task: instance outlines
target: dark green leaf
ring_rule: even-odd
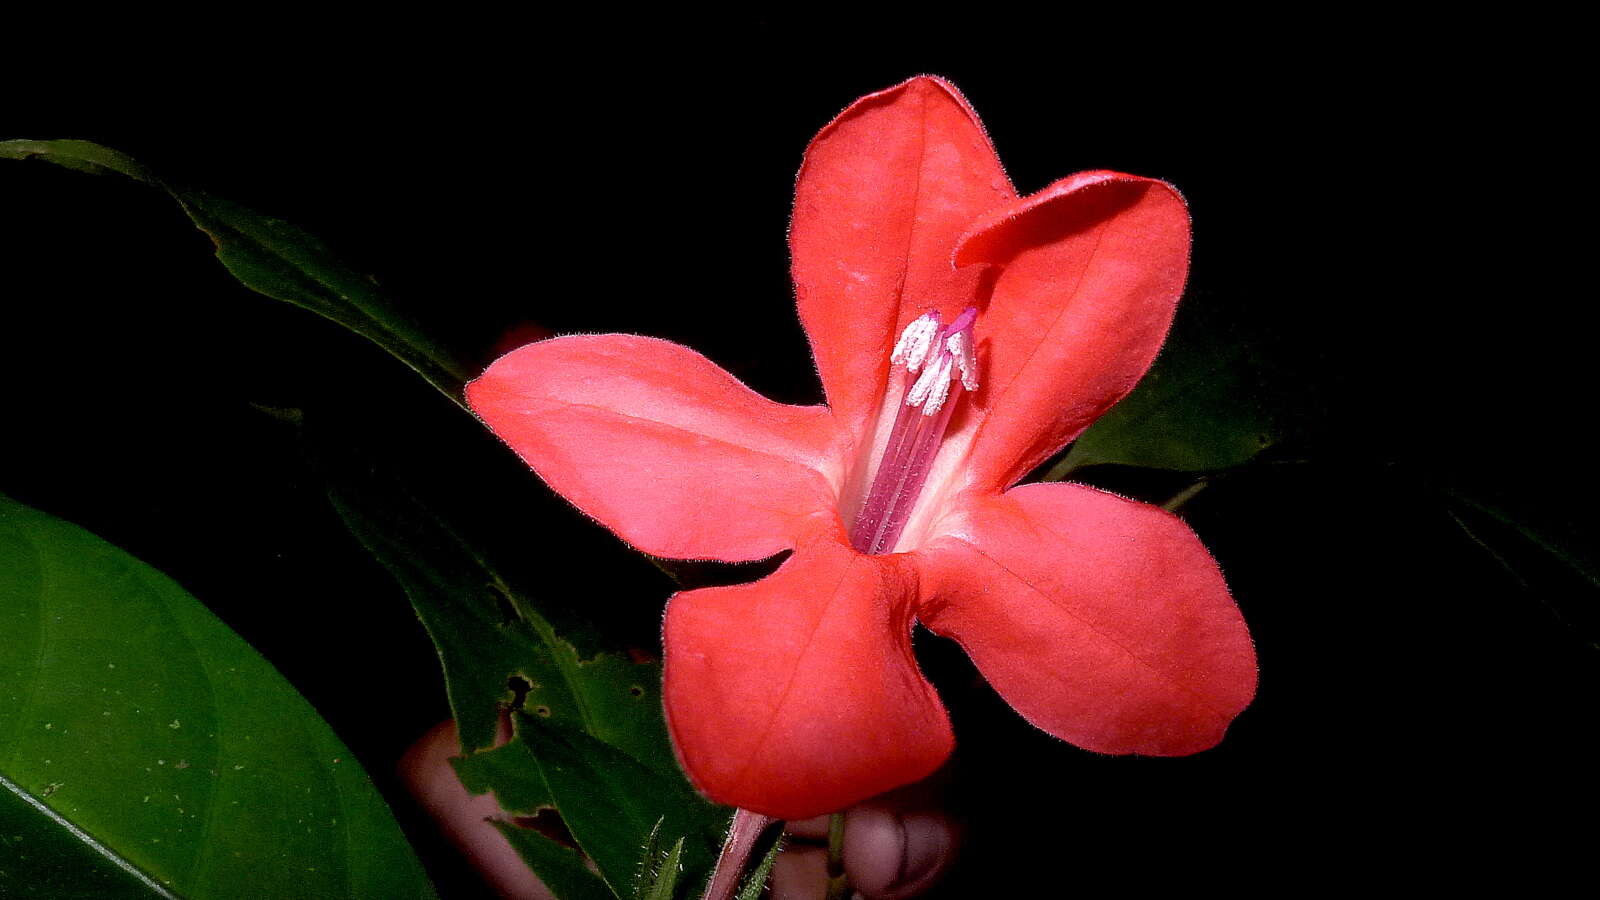
[[[109,883],[113,895],[229,898],[252,895],[378,898],[432,896],[432,889],[384,803],[357,762],[305,701],[259,656],[172,580],[77,527],[0,497],[0,788],[8,854],[0,865],[0,891],[54,896],[95,895]],[[93,865],[57,865],[72,857],[100,857]]]
[[[620,895],[632,881],[639,851],[657,824],[666,839],[684,838],[682,863],[691,885],[710,871],[728,812],[703,801],[681,777],[668,777],[647,767],[629,755],[578,730],[538,715],[516,714],[516,737],[504,746],[455,761],[457,770],[467,788],[477,793],[490,788],[512,813],[532,814],[540,805],[554,804],[582,850],[597,864],[602,876]]]
[[[162,186],[160,180],[145,167],[126,155],[112,149],[91,142],[78,140],[36,141],[24,140],[0,141],[0,159],[42,159],[73,170],[93,174],[119,174],[155,186]]]
[[[664,775],[681,778],[666,733],[661,711],[659,664],[634,662],[619,652],[586,656],[538,611],[527,593],[512,586],[473,544],[390,477],[342,464],[330,471],[330,496],[353,533],[399,579],[438,649],[464,750],[492,745],[501,707],[515,704],[605,742]]]
[[[750,873],[737,896],[737,900],[760,900],[771,875],[774,865],[784,848],[784,836],[780,828],[778,835],[756,866]]]
[[[473,552],[390,479],[374,475],[358,482],[353,472],[330,483],[330,499],[352,533],[398,579],[436,647],[444,672],[447,692],[462,746],[468,750],[492,745],[498,727],[499,709],[516,701],[508,679],[529,680],[524,671],[538,667],[538,635],[512,611],[498,605],[494,576],[485,570]]]
[[[682,866],[697,877],[708,869],[728,813],[697,796],[676,765],[661,712],[660,665],[633,661],[623,653],[583,652],[535,607],[528,593],[509,583],[478,545],[404,488],[397,479],[330,456],[323,461],[334,503],[352,531],[402,584],[439,649],[464,749],[479,751],[455,762],[464,783],[474,792],[494,791],[503,808],[514,814],[531,815],[554,808],[583,851],[595,861],[608,884],[627,897],[641,848],[655,823],[663,821],[662,844],[683,838]],[[572,877],[570,853],[539,834],[519,831],[517,842],[534,871],[551,880]],[[491,751],[501,708],[519,708],[517,739]]]
[[[1063,459],[1050,470],[1043,480],[1061,480],[1077,469],[1093,465],[1112,464],[1184,471],[1215,471],[1247,462],[1280,439],[1279,423],[1263,402],[1264,363],[1249,341],[1204,321],[1185,308],[1154,366],[1135,389],[1080,436]]]
[[[616,900],[616,896],[597,875],[589,870],[582,854],[571,848],[563,846],[535,831],[502,821],[495,821],[497,828],[505,835],[524,861],[561,900]]]
[[[218,258],[239,281],[262,294],[311,310],[375,342],[415,370],[459,405],[463,403],[463,384],[472,374],[471,368],[433,340],[377,287],[371,278],[346,265],[315,237],[288,223],[259,214],[231,202],[165,182],[128,156],[97,144],[75,140],[39,141],[16,140],[0,142],[0,159],[40,159],[75,170],[99,174],[114,172],[166,190],[215,245]]]
[[[685,838],[680,836],[670,849],[662,851],[655,848],[653,832],[651,844],[647,845],[644,857],[641,861],[644,876],[636,883],[635,900],[673,900],[682,870],[682,860]]]
[[[1497,497],[1459,485],[1435,489],[1451,520],[1465,537],[1524,590],[1537,597],[1551,614],[1578,633],[1589,645],[1600,648],[1600,553],[1595,542],[1593,525],[1579,507],[1532,503],[1529,498]]]
[[[656,878],[662,853],[659,840],[662,820],[658,820],[656,824],[651,830],[642,849],[635,871],[632,887],[632,894],[636,900],[647,892]]]
[[[671,900],[675,895],[683,867],[681,860],[686,838],[680,837],[666,854],[658,871],[656,880],[645,900]]]
[[[555,809],[555,798],[530,753],[525,741],[514,740],[502,746],[469,754],[452,761],[465,786],[475,794],[493,790],[503,810],[516,815],[533,816],[546,809]]]

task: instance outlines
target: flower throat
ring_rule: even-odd
[[[911,516],[962,390],[975,391],[978,387],[973,329],[978,310],[970,306],[947,326],[942,326],[938,313],[932,310],[909,323],[891,353],[891,376],[903,379],[903,397],[869,491],[851,530],[852,547],[861,553],[880,554],[892,551]]]

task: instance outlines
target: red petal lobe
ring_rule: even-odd
[[[981,367],[987,380],[975,401],[988,411],[972,452],[974,484],[998,490],[1008,487],[1061,448],[1131,390],[1150,366],[1166,336],[1186,277],[1190,243],[1189,217],[1181,195],[1162,182],[1111,172],[1087,172],[1067,178],[976,223],[957,249],[957,265],[991,263],[1001,267],[990,302],[979,319],[978,336]]]
[[[925,605],[920,615],[931,630],[957,639],[997,691],[1035,726],[1081,747],[1108,754],[1185,755],[1212,747],[1254,695],[1257,674],[1253,643],[1214,561],[1186,523],[1161,510],[1076,484],[1031,484],[970,508],[966,525],[922,550]]]
[[[656,556],[734,561],[764,558],[791,547],[808,517],[832,515],[833,491],[823,473],[834,424],[826,408],[785,406],[762,398],[699,354],[671,342],[626,335],[589,335],[560,338],[529,345],[502,357],[466,389],[472,409],[556,491],[635,547]]]
[[[829,404],[855,433],[883,394],[889,351],[903,326],[927,308],[939,307],[948,322],[965,299],[944,296],[956,240],[979,214],[1009,201],[1015,195],[974,112],[953,86],[937,78],[921,77],[858,100],[821,131],[809,146],[798,179],[790,240],[799,311],[813,349]]]
[[[715,801],[785,819],[800,819],[835,811],[930,774],[948,756],[954,742],[943,708],[916,666],[911,650],[909,604],[915,593],[915,575],[900,558],[863,556],[849,549],[841,531],[807,541],[771,576],[753,584],[697,590],[676,595],[669,604],[665,624],[665,705],[675,747],[692,781]]]

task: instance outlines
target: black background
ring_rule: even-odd
[[[219,40],[101,77],[42,114],[0,119],[1,137],[85,137],[125,151],[164,175],[301,225],[362,265],[412,310],[488,360],[500,333],[529,320],[558,331],[629,331],[687,342],[777,400],[821,399],[793,312],[784,236],[795,171],[808,138],[854,98],[923,71],[951,77],[981,114],[1017,188],[1028,193],[1081,168],[1113,168],[1170,180],[1188,196],[1196,230],[1188,299],[1267,337],[1286,389],[1300,392],[1301,448],[1320,464],[1200,496],[1186,513],[1223,565],[1259,645],[1262,691],[1220,748],[1187,760],[1098,759],[1036,733],[978,684],[950,646],[918,638],[954,712],[959,745],[954,800],[974,817],[973,842],[951,897],[1017,874],[1049,895],[1109,888],[1385,880],[1418,886],[1500,873],[1536,883],[1572,865],[1582,838],[1562,818],[1592,804],[1596,650],[1546,607],[1587,601],[1577,580],[1519,581],[1471,543],[1417,485],[1467,481],[1593,534],[1589,300],[1565,275],[1583,255],[1581,174],[1569,166],[1565,72],[1530,37],[1429,28],[1371,33],[1333,23],[1276,23],[1276,41],[1235,48],[1173,27],[1011,24],[1003,36],[955,22],[933,39],[763,18],[746,24],[534,25],[500,34],[489,22],[401,34],[383,26],[318,42],[238,50]],[[8,409],[0,492],[80,524],[174,576],[268,657],[323,713],[387,791],[445,887],[460,877],[397,793],[389,768],[407,742],[447,714],[434,654],[399,590],[342,528],[295,433],[258,407],[298,408],[424,468],[482,521],[543,532],[527,554],[547,571],[549,590],[598,616],[627,613],[646,645],[671,583],[533,481],[514,492],[516,463],[407,369],[337,327],[236,285],[171,200],[138,184],[29,163],[0,164],[0,303]]]

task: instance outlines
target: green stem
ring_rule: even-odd
[[[849,879],[844,867],[843,852],[844,826],[845,817],[843,812],[837,812],[830,815],[827,864],[828,882],[826,900],[844,900],[849,890]]]
[[[1181,508],[1210,484],[1210,478],[1202,477],[1163,503],[1160,507],[1169,512],[1175,512]]]

